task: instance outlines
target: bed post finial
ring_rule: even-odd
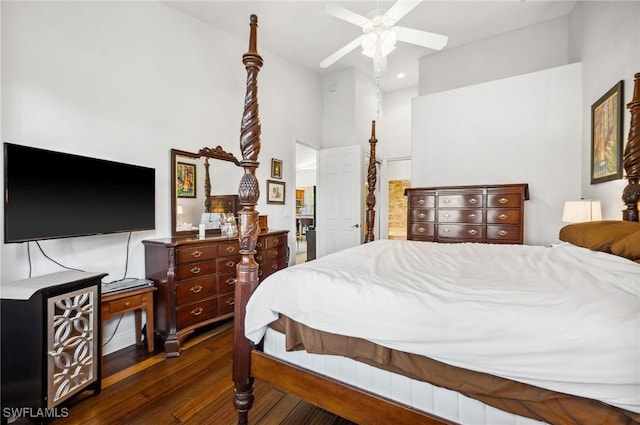
[[[364,242],[367,243],[374,240],[374,235],[375,209],[374,209],[376,201],[375,194],[376,181],[377,177],[376,164],[376,147],[377,141],[375,133],[376,120],[372,120],[371,129],[371,137],[369,141],[370,147],[370,154],[367,178],[368,184],[368,194],[366,200],[367,207],[366,218],[366,222],[367,228]]]
[[[629,134],[627,143],[624,150],[623,163],[628,183],[624,189],[622,199],[627,208],[623,212],[623,220],[639,222],[638,203],[640,199],[640,73],[636,73],[635,77],[633,97],[631,102],[627,106],[631,113]]]
[[[253,381],[250,371],[251,342],[244,336],[244,321],[246,306],[249,298],[259,283],[258,265],[254,257],[259,232],[258,213],[255,208],[259,198],[259,183],[254,173],[259,165],[258,158],[261,143],[260,138],[261,130],[258,110],[257,91],[257,76],[263,63],[262,58],[257,52],[257,16],[251,14],[249,51],[243,55],[243,62],[247,71],[246,92],[243,115],[241,125],[240,145],[242,153],[240,165],[245,169],[238,190],[239,202],[243,208],[238,212],[239,220],[239,237],[241,259],[237,266],[237,273],[235,286],[233,376],[235,391],[233,402],[238,414],[238,424],[243,425],[248,424],[248,412],[253,403]]]

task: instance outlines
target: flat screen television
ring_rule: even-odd
[[[4,143],[4,243],[15,243],[38,240],[155,229],[155,169],[151,168],[9,143]]]

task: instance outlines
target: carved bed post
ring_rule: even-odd
[[[209,168],[210,166],[208,157],[206,157],[204,162],[205,172],[204,188],[205,194],[204,212],[209,213],[211,209],[211,184]]]
[[[367,179],[368,183],[368,194],[366,200],[367,207],[366,216],[366,225],[367,227],[364,244],[374,240],[375,205],[376,201],[374,192],[375,190],[377,177],[376,166],[376,148],[377,140],[375,136],[375,120],[372,120],[370,144],[370,153]]]
[[[636,73],[635,77],[633,97],[631,102],[627,106],[631,113],[629,134],[627,143],[624,150],[623,163],[628,183],[624,189],[622,199],[627,208],[623,212],[623,220],[628,221],[639,221],[638,208],[638,202],[640,199],[640,73]]]
[[[242,208],[239,212],[239,237],[241,260],[237,267],[237,277],[235,287],[233,377],[235,386],[234,405],[238,413],[238,424],[248,424],[248,412],[253,402],[253,379],[250,373],[250,364],[251,344],[244,334],[245,307],[249,298],[259,283],[258,266],[254,258],[256,244],[259,232],[258,213],[255,209],[259,196],[259,185],[254,173],[259,164],[260,138],[261,129],[258,111],[257,90],[257,77],[263,61],[257,50],[257,16],[251,14],[249,51],[243,55],[243,62],[247,71],[246,93],[241,128],[240,145],[242,153],[242,160],[240,164],[245,170],[239,186],[238,195]]]

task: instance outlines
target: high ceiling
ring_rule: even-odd
[[[249,15],[256,14],[259,20],[259,51],[268,50],[315,72],[325,74],[341,69],[354,67],[373,76],[372,60],[361,54],[359,47],[326,69],[321,69],[318,63],[360,35],[362,31],[360,27],[333,17],[323,11],[327,4],[335,3],[363,16],[372,17],[372,12],[379,8],[386,10],[393,5],[394,1],[321,1],[309,0],[287,1],[259,1],[176,0],[161,2],[175,9],[241,38],[248,38]],[[461,1],[453,0],[437,1],[425,0],[399,22],[401,26],[447,35],[449,40],[445,50],[537,23],[568,15],[577,1],[510,0],[496,1]],[[418,85],[418,58],[437,52],[426,48],[399,42],[397,48],[388,56],[388,72],[381,80],[381,90],[388,91]],[[404,79],[395,78],[400,71],[407,75]]]

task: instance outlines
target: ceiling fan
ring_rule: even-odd
[[[327,68],[357,47],[362,46],[362,53],[374,59],[374,70],[377,78],[386,73],[386,56],[395,49],[396,40],[418,45],[432,49],[440,50],[447,45],[448,37],[443,35],[394,25],[421,3],[423,0],[399,0],[385,12],[379,9],[375,11],[374,17],[370,19],[345,8],[332,4],[326,6],[325,12],[332,16],[362,27],[363,34],[335,52],[320,63],[320,67]]]

